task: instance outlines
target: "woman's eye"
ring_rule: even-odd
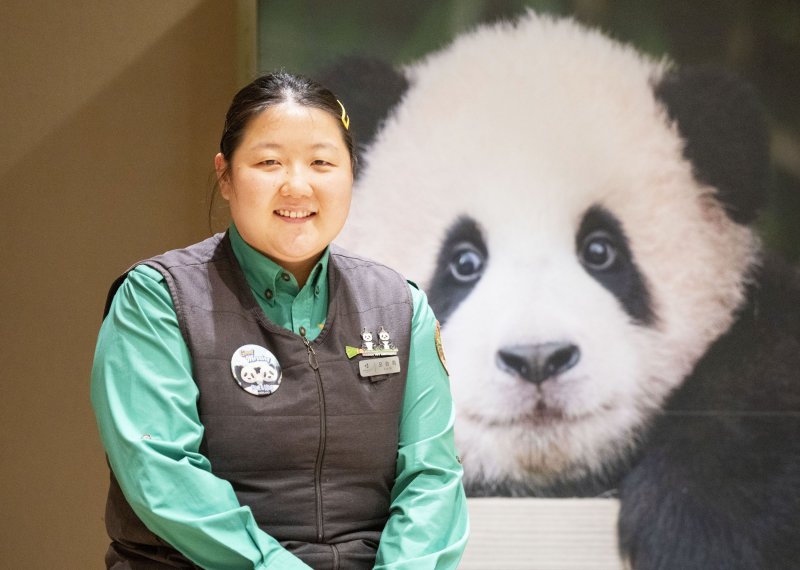
[[[262,160],[261,164],[267,166],[275,166],[281,164],[275,159],[268,159],[263,161]]]
[[[312,162],[312,165],[317,166],[331,166],[333,165],[329,162],[321,159],[319,159]]]
[[[469,283],[477,280],[481,275],[484,269],[485,259],[483,255],[470,243],[461,243],[455,247],[449,266],[450,272],[455,279],[462,283]]]
[[[607,270],[613,267],[618,258],[618,250],[610,236],[605,231],[597,231],[588,235],[584,240],[580,253],[580,257],[583,264],[594,271],[602,271]]]

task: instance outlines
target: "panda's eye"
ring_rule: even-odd
[[[454,247],[449,265],[449,269],[453,277],[458,281],[462,283],[469,283],[478,279],[482,274],[484,267],[484,257],[471,243],[462,242]]]
[[[590,233],[584,240],[580,252],[581,261],[589,268],[595,271],[603,271],[612,268],[617,260],[618,256],[618,250],[611,236],[605,231],[600,230]]]

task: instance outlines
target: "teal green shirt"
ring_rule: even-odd
[[[208,459],[199,452],[204,430],[197,412],[198,389],[192,377],[192,366],[188,348],[181,334],[169,292],[162,275],[148,266],[136,266],[117,292],[99,334],[92,374],[91,396],[102,441],[111,466],[129,503],[145,525],[198,565],[216,570],[273,568],[286,570],[309,568],[258,527],[249,508],[240,504],[229,482],[214,475]],[[396,478],[392,491],[390,515],[380,540],[375,569],[411,570],[456,568],[466,543],[468,528],[466,501],[461,483],[462,470],[455,453],[453,438],[454,413],[447,376],[438,358],[434,341],[435,319],[423,292],[411,286],[413,313],[408,372],[400,423]],[[258,302],[270,320],[312,340],[322,328],[328,307],[327,265],[329,256],[327,249],[302,289],[288,272],[246,244],[232,225],[230,233],[234,253]]]

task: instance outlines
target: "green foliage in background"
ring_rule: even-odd
[[[800,260],[800,2],[796,0],[772,0],[758,3],[753,0],[564,0],[407,0],[400,2],[376,0],[258,0],[258,65],[260,73],[283,68],[311,75],[345,55],[370,55],[402,66],[446,45],[458,34],[484,22],[513,18],[527,9],[573,17],[655,56],[666,55],[680,64],[715,63],[738,72],[757,88],[771,120],[775,173],[771,186],[770,204],[759,223],[767,247],[795,261]]]

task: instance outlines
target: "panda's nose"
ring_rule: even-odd
[[[580,358],[580,349],[575,345],[568,343],[553,342],[533,345],[521,345],[506,347],[498,351],[496,359],[498,367],[505,371],[518,376],[525,380],[538,385],[551,378],[565,372],[576,365]]]

